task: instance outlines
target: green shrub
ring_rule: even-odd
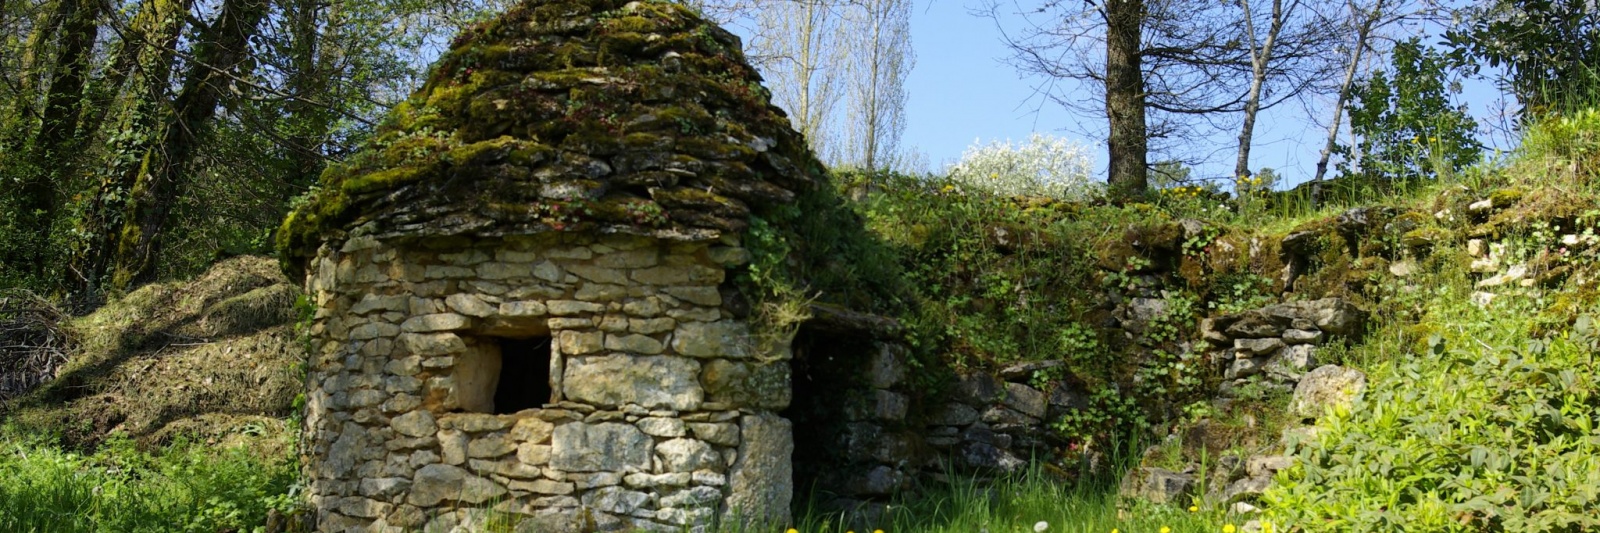
[[[1359,349],[1388,353],[1370,369],[1372,380],[1364,399],[1349,409],[1335,410],[1321,419],[1319,440],[1299,453],[1300,465],[1282,474],[1267,498],[1273,509],[1308,531],[1580,531],[1600,527],[1600,421],[1600,389],[1592,320],[1584,318],[1573,328],[1540,335],[1536,318],[1539,301],[1531,296],[1501,296],[1488,311],[1468,304],[1464,283],[1432,290],[1421,321],[1433,332],[1422,342],[1412,344],[1399,326],[1378,333],[1376,342]]]

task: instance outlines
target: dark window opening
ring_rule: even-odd
[[[528,409],[539,408],[551,400],[552,394],[550,374],[552,353],[550,337],[535,337],[524,339],[498,338],[501,360],[501,366],[493,398],[494,414],[509,414]]]

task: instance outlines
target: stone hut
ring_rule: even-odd
[[[460,36],[435,67],[425,86],[392,111],[363,150],[324,173],[320,187],[284,221],[277,240],[288,271],[304,277],[312,303],[303,454],[319,531],[473,530],[491,515],[520,517],[536,531],[619,530],[675,531],[716,523],[785,523],[792,498],[792,425],[777,414],[790,403],[789,347],[782,335],[767,338],[749,317],[751,305],[731,274],[751,259],[741,240],[753,212],[786,202],[818,183],[821,168],[745,61],[737,38],[677,5],[657,0],[530,0]]]

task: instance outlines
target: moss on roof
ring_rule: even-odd
[[[280,253],[290,265],[302,264],[324,242],[342,239],[352,227],[377,236],[469,235],[482,236],[576,230],[644,234],[666,238],[699,239],[744,230],[752,208],[788,202],[820,181],[824,170],[786,119],[743,56],[738,39],[679,4],[658,0],[530,0],[461,34],[434,67],[426,85],[393,109],[361,151],[323,173],[319,187],[285,219],[276,239]]]

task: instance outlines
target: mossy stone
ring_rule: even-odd
[[[337,240],[357,220],[376,237],[427,237],[469,232],[503,236],[509,227],[517,232],[602,231],[708,240],[744,225],[754,210],[789,200],[827,180],[821,165],[770,98],[759,76],[743,56],[738,38],[677,3],[664,0],[524,0],[499,17],[465,30],[433,67],[427,83],[389,113],[363,148],[324,174],[321,187],[284,220],[276,240],[287,267],[298,269],[325,240]]]

